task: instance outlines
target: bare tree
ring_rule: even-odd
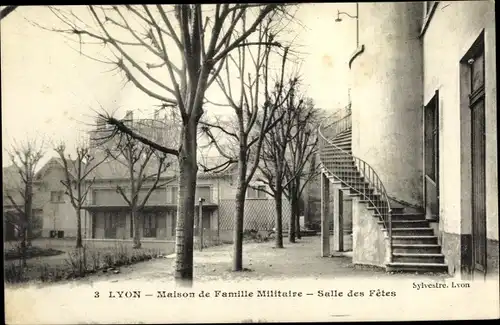
[[[84,17],[68,10],[52,9],[53,13],[60,18],[66,27],[55,30],[76,37],[79,42],[89,38],[106,46],[114,58],[97,60],[113,67],[123,73],[127,82],[131,82],[139,89],[149,96],[158,100],[166,106],[178,108],[182,121],[179,149],[160,146],[144,137],[140,137],[120,121],[110,117],[108,123],[113,124],[126,133],[164,153],[177,156],[179,163],[179,197],[176,236],[176,278],[187,280],[187,284],[192,284],[193,266],[193,232],[197,168],[197,131],[200,119],[203,114],[203,101],[206,91],[214,81],[224,65],[227,55],[234,50],[243,46],[250,46],[245,41],[269,14],[282,8],[283,4],[217,4],[213,5],[191,4],[172,5],[170,10],[164,5],[88,6],[92,21],[84,21]],[[252,19],[245,24],[247,28],[241,32],[236,29],[245,13],[253,12]],[[168,76],[167,80],[160,79],[164,75]]]
[[[268,194],[274,197],[275,201],[276,216],[275,229],[276,232],[275,243],[276,248],[283,248],[283,237],[282,210],[284,190],[291,180],[287,182],[285,178],[286,176],[286,153],[289,148],[289,144],[292,139],[292,130],[296,121],[295,116],[302,102],[296,108],[293,103],[294,98],[293,94],[297,85],[295,84],[290,86],[290,95],[285,103],[279,106],[279,114],[282,118],[278,120],[274,128],[270,130],[265,139],[261,153],[262,162],[259,166],[259,170],[262,176],[262,181],[266,184],[269,189]]]
[[[294,121],[291,135],[291,139],[288,143],[288,159],[285,160],[285,177],[289,180],[285,188],[285,193],[290,203],[292,211],[290,220],[289,235],[289,240],[292,244],[296,238],[300,238],[300,225],[299,221],[300,207],[300,201],[303,192],[309,181],[315,177],[317,169],[312,166],[307,172],[306,165],[311,163],[311,158],[316,154],[317,144],[316,128],[318,124],[318,112],[311,100],[300,100],[300,104],[295,108]]]
[[[112,150],[107,150],[108,154],[116,160],[127,167],[129,176],[129,180],[128,189],[118,184],[116,190],[130,207],[130,213],[133,224],[134,241],[133,248],[141,248],[141,233],[143,222],[143,216],[142,212],[153,191],[168,184],[173,178],[165,183],[159,184],[162,175],[168,168],[170,164],[167,160],[166,154],[157,152],[156,150],[134,139],[126,134],[118,145],[118,150],[119,154],[115,154]],[[148,189],[145,195],[141,198],[144,189]]]
[[[31,246],[33,215],[33,202],[34,196],[33,192],[35,172],[41,159],[44,155],[43,143],[39,144],[34,141],[29,140],[21,144],[15,144],[8,154],[13,165],[20,178],[20,183],[16,193],[8,193],[7,198],[15,209],[16,213],[10,215],[17,220],[9,220],[16,225],[21,237],[21,253],[23,266],[27,265],[25,259],[27,246]]]
[[[279,121],[283,115],[277,116],[280,106],[286,101],[289,94],[285,79],[288,50],[286,46],[279,55],[281,55],[281,62],[277,78],[273,80],[270,64],[272,50],[281,46],[276,40],[271,28],[275,15],[271,15],[257,29],[255,47],[238,48],[237,54],[229,54],[224,68],[225,72],[218,75],[216,81],[228,104],[233,109],[235,122],[230,127],[210,122],[202,122],[205,131],[221,155],[228,159],[225,163],[212,169],[220,171],[233,164],[238,163],[238,183],[235,197],[236,205],[234,231],[233,271],[243,271],[243,263],[242,252],[245,198],[246,192],[260,163],[260,152],[266,135]],[[229,152],[220,145],[213,134],[216,130],[231,138],[237,145],[236,153]],[[230,71],[236,71],[240,83],[235,87]],[[242,29],[245,30],[246,15],[242,19]],[[292,79],[289,84],[295,84],[298,80]],[[218,103],[208,102],[217,105],[227,105]]]
[[[81,249],[82,245],[81,212],[86,200],[89,191],[95,180],[95,177],[88,179],[92,172],[109,157],[106,155],[98,159],[93,155],[92,148],[85,144],[77,146],[75,159],[72,159],[71,155],[66,153],[66,147],[64,143],[61,143],[54,148],[62,162],[64,169],[64,179],[60,181],[66,189],[65,194],[70,198],[70,202],[76,211],[77,223],[77,232],[76,247]]]

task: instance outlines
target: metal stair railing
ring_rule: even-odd
[[[350,105],[347,105],[337,116],[340,118],[327,125],[325,121],[319,126],[318,131],[320,161],[323,171],[332,176],[352,191],[360,195],[363,201],[370,203],[374,208],[376,213],[383,223],[388,235],[389,241],[389,262],[392,262],[392,224],[391,207],[388,194],[380,178],[373,168],[367,163],[334,143],[332,140],[346,131],[352,128],[352,123]],[[348,141],[352,141],[349,137]]]

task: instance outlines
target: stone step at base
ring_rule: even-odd
[[[437,254],[441,253],[441,249],[440,245],[436,244],[393,244],[392,246],[392,250],[393,254],[399,254],[404,253],[415,254],[419,253],[428,254]]]
[[[435,231],[431,228],[395,228],[393,224],[392,230],[392,234],[396,236],[433,236]]]
[[[443,254],[435,253],[393,253],[393,263],[425,263],[444,264],[445,260]]]
[[[394,236],[393,234],[392,239],[392,243],[395,244],[437,244],[437,237],[435,236]]]
[[[425,220],[401,220],[392,218],[392,225],[393,229],[408,228],[429,228],[429,223]],[[383,226],[384,223],[382,221],[378,221],[379,225]],[[376,217],[380,217],[379,215],[375,215]]]
[[[437,273],[448,273],[448,266],[443,263],[399,263],[394,262],[386,264],[386,272],[409,272],[426,273],[430,272]]]

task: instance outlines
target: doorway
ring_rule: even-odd
[[[468,56],[467,61],[469,68],[470,84],[469,105],[471,116],[471,181],[472,195],[471,199],[472,209],[472,265],[475,272],[486,273],[487,259],[486,247],[487,243],[486,230],[486,155],[485,114],[485,74],[484,43],[481,42],[474,47],[474,51]]]
[[[437,221],[439,218],[439,139],[439,90],[436,90],[435,94],[426,106],[424,106],[424,154],[425,170],[424,181],[425,209],[426,219]]]
[[[110,213],[104,213],[104,237],[107,238],[112,239],[116,238],[117,233],[117,229],[116,218],[114,214]]]

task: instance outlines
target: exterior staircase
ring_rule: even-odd
[[[373,217],[378,218],[378,224],[389,238],[390,245],[390,259],[385,265],[387,272],[417,272],[422,273],[431,272],[435,273],[448,271],[438,240],[425,217],[424,212],[400,204],[389,198],[383,185],[375,171],[364,161],[352,155],[352,133],[350,107],[347,113],[331,125],[327,127],[322,126],[319,131],[321,168],[323,172],[332,183],[339,184],[344,193],[359,198],[359,202],[368,204],[368,210],[373,211]]]

